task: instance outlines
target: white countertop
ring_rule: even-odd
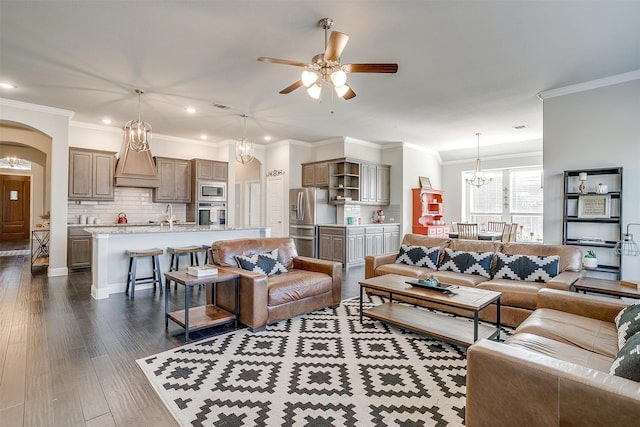
[[[160,226],[160,222],[156,221],[152,222],[137,222],[120,224],[116,223],[85,224],[73,223],[68,223],[67,226],[71,228],[83,228],[114,227],[137,227]],[[195,222],[185,222],[181,221],[173,225],[195,225]],[[165,223],[166,226],[169,223]]]
[[[397,226],[401,224],[393,222],[395,223],[388,222],[390,223],[373,223],[351,224],[318,224],[318,226],[323,227],[348,228],[359,227],[372,227],[393,226]]]
[[[160,225],[156,224],[153,226],[115,226],[97,227],[85,225],[84,231],[91,233],[92,235],[101,234],[135,234],[158,233],[198,232],[221,231],[258,230],[264,230],[269,227],[233,227],[213,225],[206,225],[184,224],[175,225],[171,229],[168,224]]]

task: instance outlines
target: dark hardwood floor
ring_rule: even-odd
[[[30,271],[30,259],[28,255],[0,256],[0,426],[138,426],[142,425],[165,426],[177,425],[149,384],[136,363],[136,359],[183,345],[184,335],[179,327],[171,322],[168,331],[164,328],[164,298],[150,290],[137,289],[135,301],[131,301],[123,294],[112,294],[108,299],[94,300],[90,295],[91,271],[72,272],[66,277],[47,277],[45,269]],[[343,274],[343,298],[358,296],[358,281],[364,277],[364,267],[354,267]],[[0,241],[0,251],[28,249],[28,241]],[[170,293],[171,310],[184,306],[184,292],[179,289]],[[191,304],[197,305],[205,302],[205,293],[203,288],[193,292]],[[211,329],[192,333],[195,338],[226,332],[230,329]]]

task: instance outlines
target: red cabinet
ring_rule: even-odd
[[[443,191],[430,189],[412,188],[413,196],[413,211],[412,232],[418,234],[424,234],[433,237],[448,237],[449,229],[447,225],[435,223],[442,220],[443,212]]]

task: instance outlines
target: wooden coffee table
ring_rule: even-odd
[[[469,346],[480,338],[499,339],[500,333],[500,303],[501,293],[482,289],[461,286],[448,295],[437,291],[414,287],[406,283],[411,277],[389,274],[360,281],[360,322],[365,316],[431,336],[446,341],[465,346]],[[400,296],[411,297],[418,301],[437,303],[442,311],[447,311],[447,307],[462,309],[473,313],[473,323],[462,317],[451,317],[435,313],[408,305],[394,302],[394,296]],[[363,310],[363,293],[365,289],[374,289],[388,294],[389,302],[384,303],[367,310]],[[478,312],[494,303],[497,307],[496,323],[495,327],[479,324]]]

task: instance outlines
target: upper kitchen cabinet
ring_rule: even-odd
[[[390,166],[386,165],[362,162],[361,166],[360,187],[360,202],[363,204],[388,205],[390,201]]]
[[[329,187],[329,162],[321,162],[319,163],[308,163],[302,164],[302,187]]]
[[[191,203],[191,162],[187,160],[157,157],[155,159],[160,185],[153,192],[153,202],[159,202]]]
[[[115,153],[75,148],[69,148],[69,183],[68,200],[114,200],[114,187],[113,183],[114,177]]]
[[[198,159],[194,159],[193,162],[195,165],[195,176],[197,180],[222,181],[228,181],[228,163],[226,162]]]

